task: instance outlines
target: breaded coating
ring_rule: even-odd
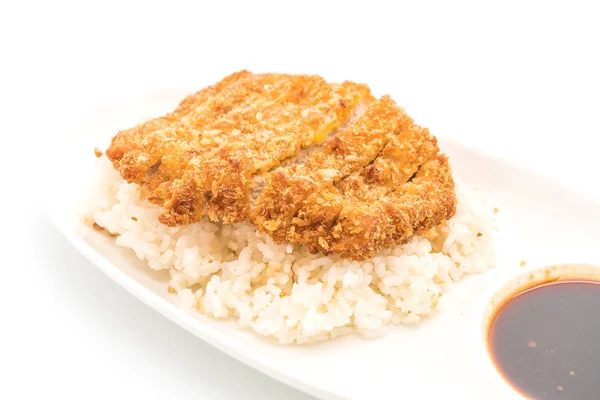
[[[323,239],[317,242],[321,248],[311,246],[312,252],[322,252],[326,254],[338,254],[344,257],[360,260],[369,258],[377,254],[380,250],[405,243],[415,235],[421,234],[450,218],[456,211],[456,198],[451,171],[447,157],[442,154],[436,154],[419,168],[414,178],[397,189],[388,193],[376,195],[377,191],[372,194],[365,195],[370,190],[366,184],[357,195],[345,196],[346,202],[334,225]]]
[[[254,74],[245,70],[228,76],[220,82],[188,97],[173,112],[117,134],[106,153],[115,167],[126,180],[140,185],[143,197],[164,207],[165,211],[159,219],[163,223],[172,226],[196,222],[206,215],[212,220],[233,223],[247,220],[250,212],[253,176],[264,173],[293,157],[302,149],[322,143],[330,133],[341,127],[359,105],[369,103],[372,99],[368,86],[349,82],[330,84],[318,76],[273,74]]]
[[[439,152],[436,138],[419,126],[387,95],[375,101],[367,86],[347,81],[340,84],[330,83],[315,75],[256,74],[242,70],[184,99],[173,112],[118,133],[105,153],[125,180],[138,184],[142,197],[164,208],[158,220],[169,227],[197,222],[204,217],[225,223],[252,222],[261,233],[270,235],[276,243],[295,242],[305,245],[310,251],[362,260],[372,257],[382,249],[401,244],[443,222],[455,213],[456,199],[451,170],[447,157]]]
[[[383,98],[374,102],[356,122],[334,137],[323,146],[311,153],[306,162],[275,170],[268,178],[266,186],[258,200],[253,215],[252,221],[261,230],[268,233],[277,241],[289,240],[298,242],[298,234],[305,227],[311,225],[312,219],[316,221],[323,220],[316,215],[335,214],[341,207],[331,193],[337,191],[333,185],[345,177],[364,168],[382,151],[388,139],[388,134],[397,131],[408,117],[398,111],[392,99],[388,95]],[[307,212],[315,214],[314,218],[306,217]]]
[[[253,213],[253,221],[259,230],[272,236],[276,242],[291,241],[304,244],[313,253],[336,254],[358,260],[370,258],[382,249],[406,242],[414,235],[436,226],[455,213],[456,199],[451,171],[446,156],[438,154],[437,140],[428,131],[414,124],[411,118],[388,97],[384,96],[381,100],[375,101],[352,127],[339,134],[321,149],[312,154],[307,163],[300,168],[280,168],[272,173]]]

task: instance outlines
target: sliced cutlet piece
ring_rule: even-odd
[[[205,215],[229,223],[245,221],[249,216],[253,178],[295,157],[305,149],[322,142],[354,114],[361,104],[370,102],[372,98],[368,86],[349,82],[330,84],[318,76],[275,74],[256,74],[246,71],[240,71],[184,99],[173,112],[117,134],[105,153],[126,181],[140,184],[142,197],[165,208],[159,221],[171,226],[197,222]]]
[[[351,208],[360,201],[376,202],[391,192],[395,191],[415,175],[422,164],[437,154],[439,150],[436,138],[430,135],[428,130],[415,125],[412,119],[400,107],[394,107],[401,121],[396,130],[388,132],[384,147],[370,163],[360,171],[350,174],[326,189],[317,193],[313,193],[298,212],[294,222],[301,221],[295,230],[295,236],[287,239],[303,243],[313,252],[327,252],[330,247],[329,243],[337,241],[341,225],[335,224],[339,219],[343,210]]]
[[[277,77],[276,82],[289,81],[286,90],[278,89],[283,99],[267,105],[259,99],[246,104],[246,109],[240,111],[239,134],[230,137],[215,149],[192,159],[180,179],[173,182],[171,198],[164,203],[165,211],[160,217],[161,222],[170,226],[196,222],[206,215],[212,220],[227,223],[235,223],[248,220],[252,205],[252,194],[260,190],[252,185],[260,185],[260,180],[255,178],[284,163],[309,146],[321,143],[348,120],[360,105],[372,99],[368,87],[350,82],[331,84],[316,76],[284,75]]]
[[[430,134],[429,130],[416,125],[413,121],[402,109],[398,108],[399,112],[406,116],[405,123],[399,131],[390,133],[385,146],[375,160],[357,174],[350,175],[336,185],[339,190],[348,200],[361,199],[376,199],[396,190],[407,182],[412,180],[419,169],[425,162],[436,156],[439,150],[436,138]]]
[[[189,161],[201,153],[217,146],[222,140],[222,136],[227,134],[232,135],[236,133],[232,121],[227,117],[227,113],[240,106],[241,102],[257,97],[260,93],[256,89],[258,79],[253,80],[253,75],[247,71],[242,71],[230,75],[218,83],[185,98],[173,112],[161,117],[150,120],[132,128],[121,132],[114,136],[110,146],[106,152],[107,156],[126,181],[139,184],[142,197],[161,205],[170,194],[172,181],[180,177]],[[200,114],[205,115],[203,120],[192,120]],[[235,93],[244,95],[232,99]]]
[[[371,192],[372,186],[365,184],[362,189],[355,191],[349,196],[335,224],[331,230],[322,251],[327,254],[337,254],[341,256],[358,260],[364,260],[374,256],[382,249],[405,243],[415,235],[422,234],[453,216],[456,211],[456,194],[450,166],[447,157],[442,154],[436,154],[419,168],[413,179],[400,186],[395,190],[386,194],[381,194],[376,190]]]
[[[452,177],[447,158],[439,153],[436,139],[425,129],[415,125],[412,119],[386,95],[371,105],[354,126],[339,134],[320,150],[313,153],[302,167],[279,168],[269,176],[252,220],[262,232],[270,234],[276,242],[292,241],[304,244],[313,253],[335,254],[345,257],[361,260],[371,257],[384,248],[404,243],[413,236],[437,225],[454,214],[456,199]]]
[[[252,177],[251,190],[252,209],[256,208],[256,203],[265,186],[267,177],[275,170],[282,167],[296,166],[298,168],[303,168],[311,154],[319,150],[340,133],[344,131],[350,126],[356,122],[358,118],[362,115],[372,100],[370,96],[364,98],[353,110],[349,118],[345,120],[343,124],[338,128],[331,131],[327,136],[323,142],[319,143],[316,142],[307,147],[303,148],[292,157],[284,159],[279,166],[271,168],[265,173],[257,173]]]
[[[208,115],[212,115],[211,122],[221,121],[214,115],[223,112],[219,105],[219,99],[234,91],[236,87],[249,79],[251,75],[248,71],[241,71],[228,76],[218,83],[205,88],[194,94],[187,97],[180,103],[175,111],[160,117],[152,119],[127,130],[119,132],[112,139],[111,144],[105,153],[126,181],[140,184],[143,188],[152,183],[155,187],[159,184],[153,182],[162,179],[169,180],[170,176],[162,171],[168,168],[169,160],[163,158],[169,158],[176,170],[180,170],[185,161],[187,152],[197,147],[196,141],[210,135],[212,126],[205,124],[189,125],[182,120],[189,114],[201,110]],[[156,174],[160,168],[162,174]]]
[[[347,176],[361,170],[376,158],[385,145],[388,133],[398,130],[402,123],[404,115],[400,114],[391,98],[385,96],[379,100],[374,101],[356,121],[338,134],[321,147],[310,154],[305,161],[274,170],[266,179],[266,186],[258,198],[251,220],[261,232],[271,235],[276,242],[299,240],[297,230],[305,229],[312,221],[303,217],[302,212],[310,212],[322,218],[339,213],[341,198],[335,196],[335,183]]]

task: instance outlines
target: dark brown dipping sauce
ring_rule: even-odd
[[[489,350],[496,366],[506,380],[521,394],[532,399],[550,399],[596,400],[600,399],[600,282],[570,280],[543,284],[528,290],[512,298],[501,307],[491,323],[489,333]]]

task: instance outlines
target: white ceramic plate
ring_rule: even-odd
[[[190,90],[172,90],[151,96],[138,102],[101,109],[90,113],[65,134],[62,154],[56,160],[58,182],[53,183],[55,198],[50,199],[49,217],[78,250],[107,275],[142,301],[193,334],[239,360],[281,381],[320,398],[329,399],[425,398],[504,399],[516,396],[497,374],[487,355],[482,322],[484,308],[493,294],[502,284],[529,269],[559,263],[600,263],[600,258],[595,250],[600,242],[600,205],[534,174],[451,141],[440,139],[440,146],[450,157],[455,174],[467,184],[484,190],[499,209],[498,268],[492,272],[469,278],[455,286],[451,294],[448,309],[417,326],[393,326],[386,337],[367,340],[357,336],[348,336],[312,346],[282,346],[238,328],[234,322],[224,322],[188,314],[178,307],[176,298],[167,294],[167,275],[151,271],[128,250],[117,247],[111,239],[86,226],[77,217],[76,206],[94,158],[93,147],[105,148],[116,131],[172,109]],[[527,268],[519,267],[520,260],[527,260]]]

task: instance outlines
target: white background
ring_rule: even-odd
[[[64,399],[89,398],[202,399],[302,399],[307,397],[264,376],[217,352],[150,310],[116,286],[68,246],[44,217],[40,207],[48,196],[61,196],[52,191],[52,178],[45,170],[60,153],[60,132],[85,109],[140,96],[165,88],[209,84],[236,70],[316,73],[331,78],[368,82],[377,94],[389,93],[423,125],[430,127],[434,134],[453,138],[529,167],[574,188],[600,198],[597,156],[600,131],[600,14],[592,2],[554,2],[440,3],[358,2],[230,3],[101,1],[0,3],[1,186],[3,271],[1,288],[0,399],[58,396]]]

